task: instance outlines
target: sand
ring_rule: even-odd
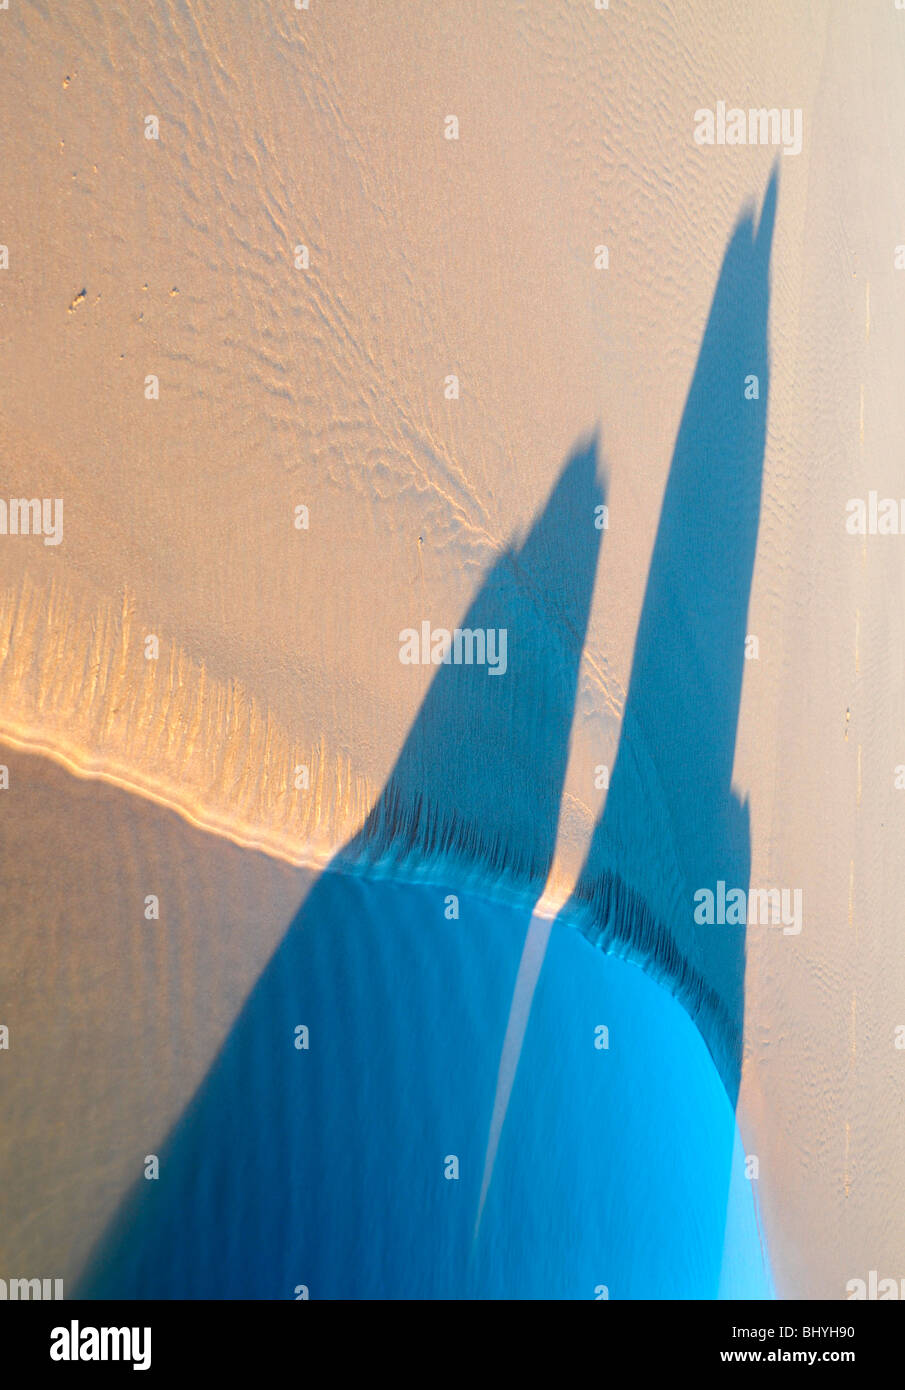
[[[741,217],[759,217],[774,162],[779,182],[770,263],[762,484],[745,632],[759,638],[758,658],[745,661],[730,778],[750,836],[750,883],[802,888],[802,933],[747,932],[739,1116],[747,1153],[758,1155],[766,1240],[780,1295],[841,1298],[850,1278],[902,1274],[902,1053],[893,1047],[905,977],[897,942],[905,879],[895,766],[903,761],[903,538],[846,534],[848,498],[899,494],[905,399],[898,387],[905,277],[893,269],[905,222],[899,152],[905,119],[905,17],[893,7],[632,3],[436,7],[429,3],[290,6],[85,3],[73,14],[22,0],[0,15],[0,241],[10,252],[0,276],[0,414],[8,496],[65,499],[63,543],[0,535],[0,728],[11,773],[4,812],[4,1016],[53,1040],[68,1070],[29,1103],[28,1067],[10,1082],[28,1146],[3,1260],[22,1266],[71,1234],[64,1271],[74,1271],[129,1181],[131,1135],[148,1090],[93,1052],[117,1000],[130,1038],[151,1018],[183,1018],[177,1042],[153,1024],[141,1065],[170,1076],[152,1108],[162,1132],[191,1095],[302,896],[294,875],[319,867],[354,837],[392,775],[433,673],[398,662],[398,632],[425,619],[453,628],[506,548],[520,549],[568,460],[593,437],[610,521],[600,538],[547,892],[551,904],[568,899],[607,799],[594,769],[616,764],[637,639],[664,493],[725,253]],[[147,998],[136,1002],[132,965],[96,980],[104,933],[126,920],[139,941],[146,861],[179,899]],[[720,102],[803,110],[803,151],[695,145],[694,112]],[[60,1096],[98,1108],[71,1215],[61,1173]],[[692,616],[676,684],[708,720]],[[54,978],[84,1012],[36,1002]],[[61,858],[90,884],[67,908]],[[66,955],[60,923],[68,917],[89,950]],[[135,826],[126,854],[116,849],[121,822]],[[459,117],[459,140],[443,138],[447,115]],[[512,782],[530,786],[515,750]],[[528,590],[543,601],[541,569]]]

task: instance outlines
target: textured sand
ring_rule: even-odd
[[[125,1004],[127,976],[87,991],[109,923],[130,920],[145,861],[170,865],[181,906],[154,979],[153,1008],[184,1017],[180,1043],[153,1032],[141,1065],[182,1057],[156,1104],[163,1127],[188,1095],[301,895],[286,861],[318,866],[354,833],[384,785],[427,689],[428,670],[399,665],[397,632],[425,618],[454,626],[502,548],[524,536],[576,444],[597,428],[609,508],[585,646],[551,892],[562,898],[579,868],[603,801],[593,769],[615,757],[644,589],[670,460],[726,245],[742,210],[762,201],[775,150],[695,147],[692,113],[717,102],[803,108],[804,152],[780,160],[769,313],[770,385],[760,523],[748,623],[761,652],[745,671],[733,784],[750,812],[753,882],[803,888],[803,934],[748,933],[741,1121],[749,1151],[759,1155],[767,1240],[781,1294],[841,1297],[848,1278],[903,1274],[902,1054],[892,1047],[905,987],[900,939],[905,795],[894,790],[894,765],[905,760],[905,538],[846,536],[845,499],[903,489],[905,275],[893,272],[894,246],[904,241],[905,17],[892,6],[662,3],[437,7],[431,3],[288,4],[82,3],[76,11],[16,0],[0,17],[0,240],[10,251],[0,282],[0,401],[5,495],[65,498],[64,544],[0,536],[0,736],[121,788],[74,780],[14,750],[4,810],[4,1015],[58,1037],[73,1098],[109,1085],[108,1108],[142,1104],[126,1059],[102,1083],[84,1031],[36,1002],[50,975],[97,1020]],[[61,1195],[56,1090],[31,1103],[22,1073],[12,1083],[28,1146],[6,1258],[19,1266],[48,1249]],[[110,1163],[110,1192],[82,1192],[68,1272],[129,1166],[109,1115],[91,1133],[93,1161]],[[70,915],[89,953],[29,955],[65,915],[61,856],[90,882]],[[127,853],[116,850],[121,818],[137,828]],[[214,967],[205,1007],[190,981]],[[146,634],[160,636],[160,661],[144,660]],[[459,115],[460,140],[442,139],[448,113]],[[310,269],[293,268],[295,244],[310,247]],[[597,244],[609,245],[610,270],[593,269]],[[307,793],[291,784],[297,765],[311,768]],[[310,507],[309,530],[292,527],[297,504]],[[159,116],[160,140],[143,138],[147,114]],[[447,374],[460,377],[460,399],[443,398]],[[147,374],[159,376],[160,400],[144,399]]]
[[[169,810],[96,781],[78,779],[41,757],[9,752],[10,788],[4,814],[0,869],[5,901],[0,942],[0,1011],[10,1034],[0,1088],[3,1121],[0,1173],[4,1195],[0,1258],[10,1273],[37,1269],[71,1284],[129,1186],[140,1177],[147,1153],[155,1153],[203,1078],[226,1032],[310,884],[310,875],[193,829]],[[150,893],[159,899],[159,918],[145,919],[145,901]]]

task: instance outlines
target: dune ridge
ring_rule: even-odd
[[[184,651],[162,644],[159,660],[144,659],[144,628],[139,632],[133,595],[126,588],[118,612],[112,603],[96,607],[74,601],[56,580],[41,588],[26,576],[18,591],[7,591],[0,601],[0,740],[18,750],[42,753],[78,776],[100,779],[166,806],[200,828],[296,865],[318,866],[330,858],[321,827],[339,819],[358,824],[369,798],[363,779],[352,772],[349,758],[327,747],[323,734],[304,747],[240,683],[216,681]],[[297,768],[308,767],[308,789],[293,785]],[[78,655],[72,651],[73,638],[84,643]]]

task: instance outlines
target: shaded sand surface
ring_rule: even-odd
[[[10,775],[0,865],[6,900],[0,944],[0,1012],[11,1032],[0,1092],[5,1121],[0,1176],[5,1195],[0,1254],[4,1267],[64,1277],[69,1295],[291,1297],[301,1281],[320,1297],[594,1297],[604,1283],[612,1296],[770,1296],[771,1286],[732,1111],[716,1069],[686,1011],[635,967],[592,951],[575,931],[556,925],[544,965],[479,1236],[473,1234],[500,1044],[529,913],[523,909],[464,893],[457,922],[445,918],[446,885],[408,885],[331,871],[317,880],[192,828],[168,811],[92,780],[78,780],[40,757],[6,753]],[[450,1152],[461,1161],[458,1183],[442,1176]],[[142,1177],[150,1153],[161,1158],[159,1181]],[[309,1027],[309,1050],[294,1048],[296,1023]],[[160,919],[143,916],[149,891],[160,898]],[[599,1024],[609,1028],[608,1049],[593,1046]]]
[[[750,1184],[746,1181],[731,1107],[715,1067],[685,1011],[636,967],[592,951],[576,932],[557,924],[544,963],[480,1230],[475,1219],[499,1047],[528,914],[464,893],[458,920],[445,920],[443,889],[328,873],[314,887],[243,1009],[209,1075],[160,1152],[161,1180],[137,1183],[77,1288],[79,1296],[138,1298],[291,1298],[303,1283],[312,1298],[597,1298],[664,1298],[771,1295]],[[293,1029],[300,1020],[309,1028],[307,1050],[293,1047]],[[605,1021],[609,1047],[594,1048],[595,1030]]]
[[[96,781],[76,779],[46,759],[3,751],[11,782],[4,795],[0,859],[3,905],[0,921],[0,1020],[9,1028],[9,1050],[1,1053],[0,1108],[3,1118],[0,1148],[0,1268],[12,1273],[65,1278],[67,1290],[150,1152],[154,1153],[191,1097],[311,880],[309,875],[197,831],[167,810]],[[145,920],[145,898],[159,897],[159,920]]]

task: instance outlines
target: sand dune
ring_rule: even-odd
[[[533,868],[561,904],[603,852],[626,869],[624,792],[609,802],[596,770],[635,759],[667,873],[653,868],[664,914],[698,886],[681,842],[702,783],[730,799],[746,832],[750,883],[802,889],[803,932],[748,931],[743,986],[732,964],[741,1133],[758,1160],[767,1241],[780,1294],[842,1298],[848,1278],[903,1273],[902,1053],[893,1046],[905,981],[899,941],[904,803],[894,772],[905,760],[905,573],[901,538],[845,534],[848,498],[903,494],[905,277],[893,268],[905,227],[900,151],[905,128],[905,16],[892,6],[636,3],[438,7],[427,0],[342,6],[164,0],[153,6],[86,0],[73,11],[22,0],[0,16],[0,355],[3,496],[65,499],[63,542],[0,535],[0,728],[12,779],[3,801],[4,1016],[28,1045],[28,1064],[3,1077],[19,1137],[0,1144],[14,1192],[4,1257],[75,1271],[122,1191],[149,1127],[164,1133],[199,1081],[310,881],[291,866],[319,867],[358,834],[392,779],[434,672],[398,661],[398,632],[426,620],[452,629],[506,553],[517,555],[568,460],[594,437],[609,510],[586,614],[569,741],[534,771],[542,819],[555,821],[555,850]],[[759,217],[774,164],[779,178],[764,323],[757,532],[737,635],[758,637],[757,658],[732,658],[738,720],[719,773],[664,758],[663,727],[644,701],[638,726],[623,721],[646,631],[642,617],[669,480],[724,262],[739,224]],[[720,103],[802,110],[803,149],[696,145],[694,113]],[[654,644],[648,663],[675,664],[684,732],[707,723],[713,684],[690,658],[706,622],[679,586],[689,625],[677,651]],[[149,869],[178,901],[150,943],[139,910]],[[706,524],[724,542],[739,522],[731,485]]]

